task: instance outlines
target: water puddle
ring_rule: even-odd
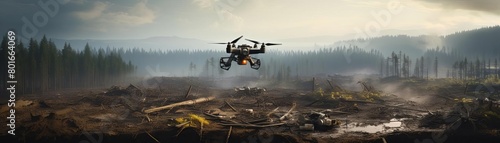
[[[404,129],[402,121],[404,119],[391,119],[388,123],[384,123],[376,125],[364,125],[361,123],[348,123],[347,126],[344,124],[339,127],[339,128],[333,131],[335,133],[327,132],[323,132],[311,133],[312,136],[323,137],[331,138],[335,138],[345,133],[354,132],[359,132],[372,133],[370,134],[377,133],[388,133],[392,132],[396,130],[400,130]]]

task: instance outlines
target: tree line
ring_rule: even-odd
[[[125,78],[125,76],[134,72],[137,68],[129,61],[128,63],[124,61],[116,48],[112,49],[108,48],[106,49],[100,48],[98,49],[92,48],[87,44],[82,51],[74,50],[68,42],[62,49],[58,49],[52,41],[44,36],[39,42],[35,39],[30,39],[26,46],[22,41],[17,41],[15,50],[16,64],[16,68],[15,79],[17,80],[16,89],[19,94],[46,92],[44,91],[72,88],[81,88],[100,87],[118,83]],[[5,35],[2,40],[0,52],[3,56],[0,60],[1,66],[0,71],[1,81],[7,81],[7,45],[8,40]],[[1,82],[2,88],[6,88],[6,83]]]
[[[285,80],[301,76],[309,76],[333,74],[337,73],[340,74],[376,74],[382,54],[376,50],[365,50],[355,46],[339,46],[319,49],[310,51],[285,51],[270,48],[265,54],[256,54],[251,56],[261,59],[261,66],[259,70],[252,69],[247,65],[239,65],[233,63],[230,71],[220,70],[219,57],[227,57],[230,55],[222,50],[187,50],[183,49],[175,50],[146,50],[138,48],[122,50],[118,52],[127,60],[131,60],[133,65],[138,65],[137,73],[140,75],[159,76],[195,76],[215,78],[237,76],[249,76],[272,79]],[[154,75],[154,73],[161,73],[165,75]],[[159,72],[150,72],[153,71],[159,70]]]
[[[428,49],[423,56],[416,58],[413,62],[407,54],[394,52],[386,58],[381,58],[380,71],[380,75],[383,77],[389,77],[393,76],[407,78],[412,77],[429,79],[427,78],[431,77],[437,78],[442,77],[465,80],[482,79],[490,77],[499,78],[499,67],[498,58],[493,56],[494,53],[480,57],[476,55],[475,60],[472,60],[460,52],[454,49],[442,47],[437,47],[432,49]],[[410,66],[413,66],[413,73],[410,75]]]

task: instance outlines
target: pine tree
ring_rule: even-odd
[[[498,66],[497,59],[496,57],[494,63],[495,68],[494,72],[495,71],[494,75],[495,73],[495,78],[498,78]]]
[[[424,58],[422,55],[420,61],[421,62],[420,65],[420,75],[421,73],[420,77],[423,78],[424,78]]]
[[[45,34],[40,42],[40,63],[41,77],[40,83],[41,85],[41,92],[46,91],[48,90],[49,78],[49,63],[50,61],[49,56],[49,52],[50,52],[48,40],[46,39]]]
[[[434,63],[435,77],[436,78],[438,78],[438,60],[436,55]]]

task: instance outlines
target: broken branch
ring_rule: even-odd
[[[314,101],[309,104],[306,105],[306,107],[307,107],[311,106],[321,100],[319,99],[318,99]]]
[[[296,103],[293,103],[293,105],[288,112],[283,115],[283,116],[278,119],[283,120],[284,120],[286,116],[288,116],[291,112],[291,111],[295,109],[296,105]]]
[[[234,123],[239,123],[237,122],[232,120],[226,119],[224,119],[215,115],[204,112],[205,115],[215,118],[220,120],[229,122]]]
[[[276,126],[282,125],[286,123],[276,123],[274,124],[261,125],[247,124],[222,124],[220,125],[227,126],[234,126],[243,127],[247,127],[262,128]]]
[[[225,100],[224,102],[230,107],[233,111],[238,112],[232,105]]]
[[[229,138],[231,134],[232,130],[232,126],[230,126],[226,139],[226,143],[230,142],[229,141]]]
[[[148,135],[158,143],[160,143],[160,141],[158,140],[148,132],[146,131],[145,131]]]
[[[268,117],[273,113],[277,111],[279,108],[280,107],[276,107],[275,109],[270,112],[266,115]]]
[[[195,104],[209,101],[215,99],[215,96],[209,96],[211,97],[206,97],[190,100],[185,101],[181,102],[175,103],[168,105],[160,107],[153,108],[145,110],[144,113],[150,113],[159,111],[172,108],[174,107],[186,105],[191,105]]]
[[[186,99],[189,95],[192,88],[192,86],[191,84],[185,96]]]

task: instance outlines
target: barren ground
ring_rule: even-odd
[[[497,93],[489,94],[476,87],[465,90],[465,84],[439,80],[377,79],[364,79],[381,93],[372,96],[368,95],[354,77],[319,77],[315,79],[315,92],[312,91],[312,81],[306,79],[283,82],[264,81],[251,78],[238,78],[221,81],[193,78],[167,78],[163,77],[143,82],[133,83],[141,90],[143,94],[110,93],[110,87],[97,89],[69,89],[33,95],[18,96],[16,103],[16,136],[7,135],[8,126],[2,126],[1,140],[13,142],[140,142],[239,142],[245,143],[264,142],[389,142],[496,142],[500,139],[498,115],[500,109],[495,105],[481,104],[476,98],[480,95],[488,94],[493,99],[498,99]],[[302,118],[313,111],[325,113],[340,124],[327,131],[314,131],[300,130],[299,126],[303,125]],[[175,119],[181,117],[188,117],[188,114],[194,114],[207,119],[209,124],[203,126],[202,130],[197,127],[178,128]],[[191,105],[181,106],[146,114],[144,110],[175,103],[215,95],[215,100]],[[267,91],[258,95],[238,95],[233,88],[237,86],[264,87]],[[228,119],[235,123],[258,125],[249,122],[264,119],[261,125],[283,124],[269,127],[243,126],[235,125],[231,127],[227,124]],[[295,103],[296,107],[289,116],[280,121],[279,117],[283,116]],[[8,105],[1,105],[1,117],[8,116]],[[344,92],[329,86],[327,79],[349,92]],[[224,118],[223,120],[208,116],[205,112]],[[331,93],[344,95],[333,99]],[[186,97],[186,91],[192,86],[190,94]],[[269,112],[277,108],[276,112],[266,116]],[[236,111],[230,108],[225,102],[230,103]],[[323,90],[323,97],[317,90]],[[252,113],[245,111],[252,108]],[[120,86],[125,89],[128,84]],[[469,107],[463,109],[461,105]],[[230,127],[231,133],[228,138]]]

